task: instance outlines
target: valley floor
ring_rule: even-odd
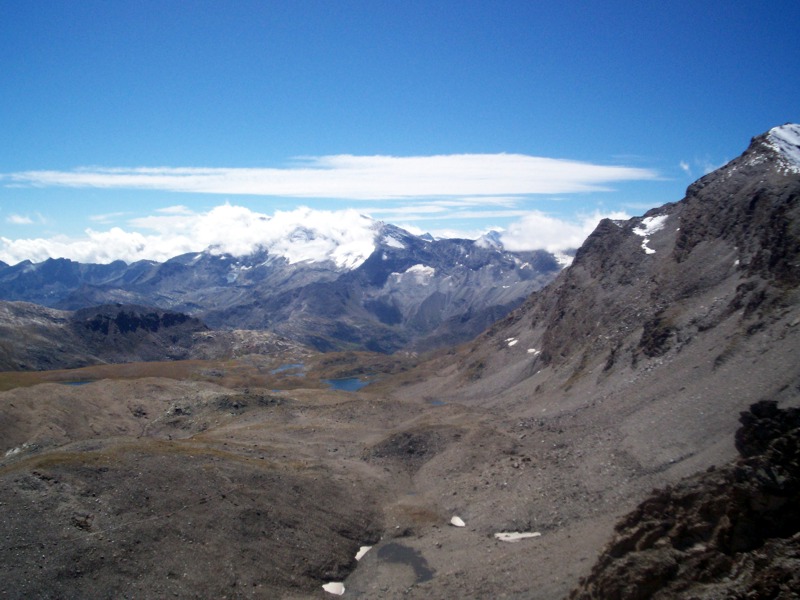
[[[4,573],[0,594],[4,598],[202,598],[332,598],[322,585],[342,581],[349,598],[564,598],[590,570],[618,520],[653,489],[734,457],[733,436],[739,412],[752,396],[744,384],[721,372],[741,393],[716,394],[712,411],[690,400],[696,387],[714,384],[707,372],[694,381],[649,380],[645,369],[623,391],[601,386],[592,377],[535,397],[523,397],[510,388],[503,398],[482,398],[474,386],[460,391],[449,370],[435,372],[435,361],[414,372],[392,363],[376,367],[401,373],[356,392],[306,388],[296,376],[291,390],[260,386],[264,372],[289,378],[250,357],[215,366],[175,363],[172,378],[163,365],[103,367],[102,377],[74,386],[47,380],[81,379],[78,372],[39,373],[40,382],[1,391],[0,529],[4,540],[0,552]],[[355,373],[357,360],[327,356],[326,370],[314,371],[308,381]],[[540,533],[513,543],[496,539],[499,532]],[[354,559],[361,546],[372,546],[359,562]],[[773,368],[790,372],[794,367],[776,362]],[[464,521],[464,528],[450,525],[455,515]]]

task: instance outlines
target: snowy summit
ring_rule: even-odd
[[[767,135],[767,144],[775,150],[782,158],[786,169],[794,173],[800,173],[800,125],[790,123],[771,129]]]

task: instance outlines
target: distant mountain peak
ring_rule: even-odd
[[[502,251],[504,248],[501,238],[501,233],[495,230],[492,230],[479,237],[476,241],[476,245],[483,248],[491,248]]]

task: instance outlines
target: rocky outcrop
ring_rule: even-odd
[[[112,304],[72,312],[55,310],[29,303],[0,301],[0,371],[15,371],[77,368],[96,364],[170,360],[227,358],[249,354],[266,354],[294,352],[308,353],[302,346],[268,332],[248,331],[225,331],[213,332],[200,320],[180,312],[166,311],[136,305]]]
[[[735,463],[697,475],[675,486],[656,491],[617,525],[615,535],[589,575],[572,595],[573,599],[634,600],[654,598],[796,598],[800,585],[800,408],[779,409],[775,402],[762,401],[741,414],[741,426],[736,435],[736,446],[742,456]]]

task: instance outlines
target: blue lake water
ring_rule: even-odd
[[[66,381],[58,382],[64,385],[75,386],[79,386],[88,384],[93,382],[95,380],[79,380],[75,381]]]
[[[333,379],[322,380],[323,382],[330,386],[331,389],[343,391],[354,392],[359,390],[369,384],[371,382],[356,377],[351,378]]]

